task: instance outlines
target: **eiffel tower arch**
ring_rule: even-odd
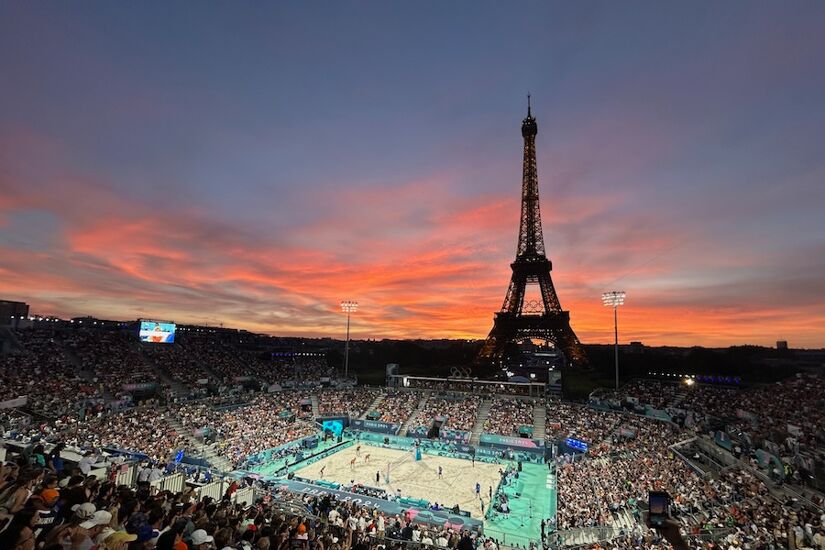
[[[585,366],[587,359],[580,342],[571,327],[569,312],[562,309],[551,278],[552,263],[546,256],[540,213],[535,142],[537,123],[531,112],[530,99],[528,95],[528,112],[521,129],[524,141],[521,215],[516,260],[511,264],[512,276],[501,310],[495,314],[493,326],[479,354],[479,361],[489,361],[502,359],[514,345],[525,340],[542,340],[564,353],[566,365]]]

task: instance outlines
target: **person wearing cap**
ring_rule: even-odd
[[[71,506],[67,513],[71,515],[70,519],[58,527],[51,530],[44,542],[44,546],[47,547],[55,543],[60,544],[73,544],[83,541],[86,537],[86,530],[80,525],[87,521],[92,520],[96,511],[96,507],[90,503],[83,503]]]
[[[112,519],[112,514],[104,510],[100,510],[93,513],[92,517],[80,523],[79,527],[85,531],[85,536],[77,536],[72,538],[73,542],[73,550],[90,550],[95,544],[94,539],[108,526]],[[74,542],[78,540],[79,538],[79,542]]]
[[[109,550],[113,550],[124,547],[127,544],[137,540],[137,535],[126,532],[126,531],[121,530],[119,531],[113,531],[106,536],[103,542]]]
[[[86,502],[78,504],[72,505],[70,509],[74,514],[73,519],[78,520],[78,524],[89,520],[93,518],[95,513],[97,510],[94,504]]]
[[[213,537],[208,535],[205,530],[201,529],[197,529],[192,533],[190,538],[191,542],[189,550],[205,550],[210,547],[213,541]]]
[[[154,529],[148,524],[144,524],[139,527],[137,531],[137,542],[146,543],[158,537],[160,532]]]

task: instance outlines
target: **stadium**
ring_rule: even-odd
[[[0,12],[0,550],[825,550],[825,108],[825,2],[292,2],[6,2]]]
[[[820,539],[821,494],[812,485],[821,473],[823,420],[820,374],[800,374],[774,384],[744,387],[732,379],[636,380],[615,391],[598,390],[585,402],[567,402],[547,384],[397,375],[397,365],[389,366],[386,386],[362,386],[329,364],[324,348],[288,352],[276,338],[205,326],[30,317],[4,330],[2,363],[3,497],[7,520],[23,508],[22,495],[35,495],[44,510],[56,506],[69,526],[77,489],[104,505],[113,495],[151,510],[169,508],[207,523],[228,513],[268,534],[302,524],[309,541],[366,540],[377,545],[523,548],[536,547],[654,547],[667,545],[644,524],[649,491],[666,491],[672,498],[671,513],[691,545],[732,543],[760,547],[783,547],[792,537],[800,547]],[[64,530],[45,524],[36,531],[47,547]],[[157,538],[160,530],[139,525],[130,531]],[[101,513],[83,518],[90,526]]]

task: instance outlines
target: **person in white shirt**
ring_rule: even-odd
[[[149,476],[149,480],[150,482],[160,480],[163,476],[163,471],[160,467],[156,466],[151,471]]]
[[[147,464],[141,468],[138,474],[138,482],[144,483],[149,481],[149,478],[152,472],[152,468]]]
[[[88,476],[90,474],[92,465],[96,462],[96,457],[93,456],[91,451],[87,451],[83,456],[78,463],[78,467],[81,471],[84,476]]]

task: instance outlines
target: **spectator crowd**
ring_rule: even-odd
[[[822,376],[804,373],[770,385],[747,388],[637,381],[605,395],[608,401],[623,403],[617,410],[605,410],[555,399],[524,396],[524,386],[460,381],[415,380],[403,391],[364,387],[329,387],[332,372],[324,356],[316,354],[268,354],[237,340],[226,342],[212,334],[189,335],[170,347],[143,346],[123,331],[29,329],[13,332],[19,345],[0,358],[0,402],[26,395],[25,407],[0,409],[0,424],[4,437],[30,443],[31,453],[1,467],[0,482],[0,548],[91,548],[89,541],[103,549],[180,547],[219,542],[229,547],[291,548],[294,540],[307,541],[307,548],[371,547],[385,536],[444,547],[490,548],[496,541],[447,528],[419,525],[404,517],[386,517],[371,510],[326,498],[279,493],[277,501],[298,503],[308,511],[304,516],[287,515],[275,507],[239,508],[229,501],[195,501],[192,495],[153,493],[96,481],[62,466],[59,451],[65,447],[96,452],[110,447],[143,455],[153,464],[167,464],[175,454],[207,442],[236,469],[248,465],[249,457],[318,433],[311,410],[315,399],[320,414],[346,414],[358,418],[374,408],[378,420],[401,424],[416,414],[417,427],[428,426],[435,417],[445,417],[445,429],[470,431],[477,422],[482,402],[491,402],[483,431],[504,436],[518,436],[521,426],[533,427],[537,404],[546,408],[544,437],[551,443],[571,438],[588,443],[588,453],[561,456],[556,460],[559,530],[640,524],[640,509],[649,491],[666,491],[673,496],[673,513],[687,534],[721,531],[729,548],[825,548],[825,518],[812,502],[778,498],[752,456],[757,449],[769,449],[787,467],[823,463],[825,416]],[[701,434],[712,421],[737,437],[735,454],[745,462],[704,475],[670,449],[678,440]],[[641,530],[618,535],[607,547],[627,549],[662,544]],[[692,417],[694,424],[664,422],[637,415],[639,404]],[[206,386],[214,390],[178,401],[166,399],[170,381],[181,386]],[[797,484],[802,478],[791,470],[785,481]],[[57,444],[57,454],[46,451],[47,443]]]
[[[490,433],[505,436],[518,436],[521,426],[528,426],[532,429],[534,413],[535,400],[520,400],[508,398],[494,398],[492,402],[484,427],[484,431]]]

